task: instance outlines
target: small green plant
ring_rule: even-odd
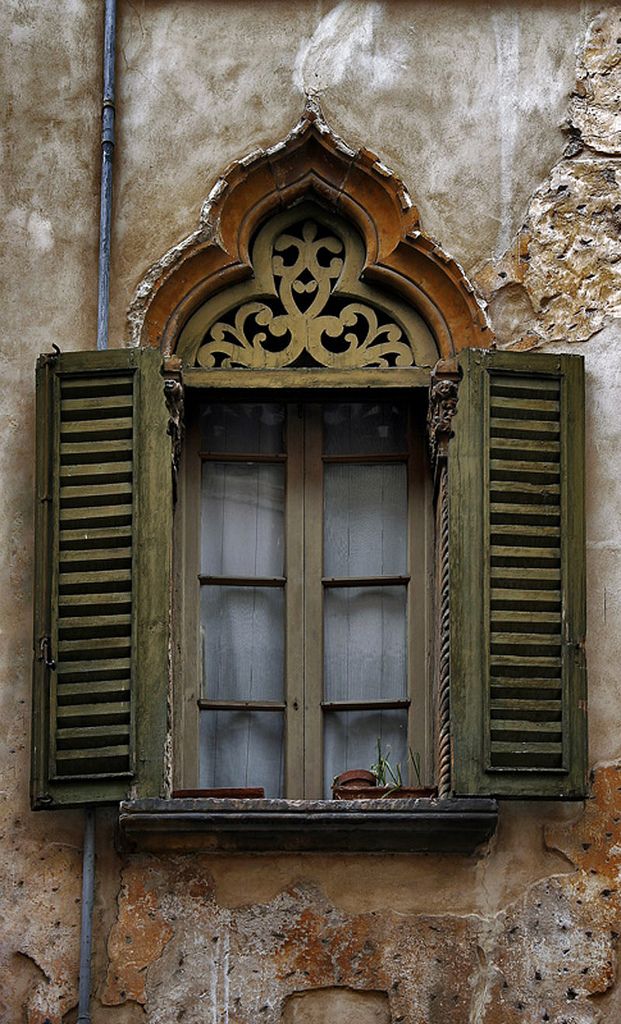
[[[420,753],[417,751],[413,751],[411,747],[409,747],[409,754],[416,779],[418,787],[422,788],[422,780],[420,768],[421,762]]]
[[[390,750],[388,747],[385,755],[382,751],[381,740],[378,736],[377,741],[377,761],[369,767],[376,778],[378,786],[391,786],[393,790],[403,786],[400,762],[393,768],[389,760]]]
[[[389,792],[385,795],[390,795],[404,786],[400,761],[393,766],[390,762],[390,747],[383,754],[380,737],[377,737],[377,761],[370,766],[371,771],[375,776],[379,787],[389,787]],[[420,767],[420,754],[409,747],[409,755],[418,787],[422,787],[422,781]]]

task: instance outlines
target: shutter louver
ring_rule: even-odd
[[[56,669],[50,703],[56,712],[51,755],[52,777],[68,778],[115,777],[131,773],[130,716],[132,596],[133,456],[134,373],[121,373],[115,376],[60,377],[60,406],[58,580],[56,639]]]
[[[558,379],[535,379],[493,373],[490,379],[490,424],[489,435],[490,475],[488,508],[490,539],[490,640],[491,662],[490,687],[490,764],[492,768],[563,768],[562,735],[560,465],[559,415],[560,407],[560,383]]]
[[[584,792],[586,743],[585,738],[583,468],[583,430],[582,363],[578,357],[473,352],[462,358],[463,376],[449,457],[449,470],[452,529],[452,669],[455,790],[460,793],[488,793],[509,796],[581,796]]]
[[[38,470],[33,757],[33,802],[36,807],[117,801],[127,794],[130,784],[140,788],[142,767],[150,762],[148,791],[158,773],[152,766],[162,752],[144,750],[144,738],[150,734],[161,747],[166,711],[168,601],[170,530],[170,449],[159,353],[126,351],[98,353],[74,353],[41,359],[38,368]],[[151,707],[144,723],[135,722],[138,706]],[[155,564],[152,539],[158,531],[159,568]],[[144,599],[146,611],[141,609],[141,593],[159,594],[159,601]]]

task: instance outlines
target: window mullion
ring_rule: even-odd
[[[319,404],[306,405],[305,434],[304,544],[304,557],[305,691],[304,695],[305,745],[305,797],[315,799],[323,795],[323,725],[321,705],[323,694],[323,477],[322,450],[322,410]]]
[[[304,795],[304,656],[303,652],[304,616],[304,421],[297,405],[290,404],[287,408],[287,453],[285,519],[286,553],[285,575],[286,627],[285,650],[285,794],[290,799],[303,799]]]
[[[426,597],[427,573],[428,526],[427,505],[425,491],[425,454],[420,431],[415,430],[411,421],[409,431],[410,455],[408,467],[408,556],[410,579],[408,590],[408,620],[407,624],[408,650],[408,690],[411,700],[408,716],[408,741],[411,750],[419,755],[423,785],[431,782],[430,767],[430,746],[429,733],[431,726],[427,679],[427,623],[426,619],[428,603]],[[409,416],[413,420],[416,411],[410,407]],[[412,777],[411,784],[416,785],[418,780]],[[407,764],[411,774],[413,765]]]

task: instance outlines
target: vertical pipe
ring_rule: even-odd
[[[108,345],[110,256],[112,198],[112,181],[114,138],[115,104],[115,46],[116,24],[116,0],[105,0],[104,50],[103,55],[103,98],[102,105],[100,227],[98,276],[98,305],[97,350],[105,350]]]
[[[81,927],[80,946],[79,995],[77,1024],[91,1024],[90,1002],[91,988],[91,963],[92,929],[94,893],[95,853],[95,808],[87,808],[85,814],[82,879]]]

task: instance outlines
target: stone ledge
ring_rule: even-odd
[[[471,853],[494,834],[498,819],[498,806],[495,800],[486,798],[432,799],[384,799],[355,801],[186,798],[180,799],[150,799],[124,801],[120,804],[117,839],[120,851],[180,852],[184,851],[276,853],[280,852]]]

